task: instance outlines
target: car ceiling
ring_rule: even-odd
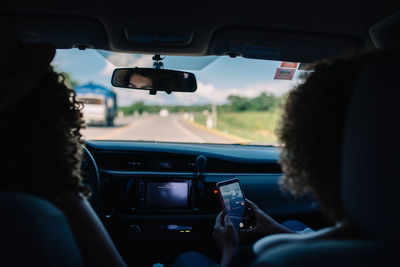
[[[54,43],[58,48],[85,47],[121,52],[174,55],[185,55],[200,56],[209,54],[214,55],[236,55],[253,58],[299,61],[305,62],[338,54],[360,46],[370,45],[369,28],[398,10],[398,3],[381,1],[368,2],[362,1],[258,1],[252,0],[237,2],[200,1],[196,3],[192,1],[80,1],[72,0],[67,2],[57,3],[53,1],[8,1],[0,7],[0,13],[21,39],[26,42],[35,41],[46,41]],[[193,38],[187,44],[137,43],[127,40],[127,32],[131,27],[151,32],[161,31],[164,35],[184,29],[193,33]]]

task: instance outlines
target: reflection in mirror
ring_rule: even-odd
[[[129,88],[148,89],[152,89],[153,87],[153,82],[151,78],[149,77],[144,76],[138,73],[134,73],[131,75],[126,75],[127,79],[130,79],[125,82],[127,83]]]
[[[145,90],[150,90],[150,94],[154,94],[158,91],[164,91],[168,93],[175,92],[192,92],[196,91],[197,87],[196,79],[193,73],[162,69],[142,68],[122,68],[114,70],[112,81],[112,86]]]

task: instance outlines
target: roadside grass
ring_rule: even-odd
[[[195,122],[204,126],[206,126],[207,116],[208,115],[199,114],[195,114],[194,116],[194,120]]]
[[[234,112],[219,112],[217,120],[217,130],[250,140],[253,142],[262,143],[277,143],[277,136],[274,134],[280,118],[280,109],[277,110],[264,112],[256,111]],[[193,117],[195,122],[200,124],[206,126],[207,115],[197,114]]]

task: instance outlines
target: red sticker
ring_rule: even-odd
[[[288,80],[292,80],[295,73],[296,69],[289,69],[281,68],[277,68],[277,70],[275,74],[274,79]]]
[[[279,67],[286,68],[297,68],[299,64],[300,63],[290,62],[281,62],[281,66]]]

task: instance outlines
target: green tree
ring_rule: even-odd
[[[274,96],[274,95],[263,92],[258,96],[250,100],[250,104],[251,110],[259,111],[263,111],[272,110],[279,106],[280,98]]]
[[[232,111],[244,111],[249,110],[250,106],[250,103],[249,98],[235,95],[232,95],[228,96],[228,101]]]
[[[273,110],[280,106],[282,99],[281,97],[277,97],[271,94],[263,92],[259,96],[252,98],[243,97],[235,95],[228,96],[228,105],[220,106],[220,110],[240,112],[241,111],[262,111]]]

